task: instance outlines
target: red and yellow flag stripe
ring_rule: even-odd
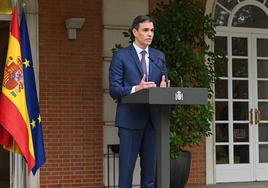
[[[21,153],[27,161],[29,173],[35,165],[34,149],[32,139],[30,124],[26,102],[25,88],[23,76],[23,66],[21,58],[20,29],[19,31],[18,17],[17,12],[15,6],[13,13],[13,18],[12,18],[10,35],[6,63],[4,73],[4,77],[1,96],[0,101],[0,123],[12,136],[14,140],[19,148]]]

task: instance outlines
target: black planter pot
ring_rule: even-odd
[[[181,156],[177,159],[170,159],[170,188],[184,188],[188,180],[190,172],[191,164],[192,157],[191,152],[185,151],[186,152],[182,152]]]

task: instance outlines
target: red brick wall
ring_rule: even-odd
[[[206,184],[206,154],[205,145],[204,143],[199,146],[192,148],[191,147],[192,155],[192,163],[190,175],[188,180],[188,184],[197,184],[202,185]],[[149,4],[150,10],[155,9],[153,8],[157,7],[157,3],[163,2],[168,4],[169,0],[149,0]],[[204,2],[206,1],[204,0],[200,0]]]
[[[204,143],[199,146],[198,146],[191,148],[192,156],[192,163],[191,170],[188,182],[188,184],[195,184],[202,185],[206,184],[206,152],[205,145]]]
[[[98,188],[103,187],[103,133],[102,110],[102,5],[102,1],[98,0],[67,0],[63,1],[47,0],[39,0],[39,51],[40,59],[39,72],[40,102],[44,133],[44,138],[47,161],[41,171],[40,183],[42,188],[69,187],[81,187]],[[65,27],[65,19],[73,17],[82,17],[86,19],[83,28],[77,32],[77,40],[67,40],[67,31]]]

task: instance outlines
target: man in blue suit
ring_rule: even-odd
[[[118,133],[120,141],[119,166],[119,188],[132,188],[133,173],[138,153],[140,157],[141,175],[141,188],[154,188],[155,184],[156,160],[156,152],[157,148],[156,143],[156,130],[158,122],[157,120],[159,114],[157,106],[145,104],[126,104],[120,103],[120,99],[125,96],[143,89],[154,87],[166,87],[167,85],[166,78],[167,72],[165,64],[165,57],[163,53],[156,49],[149,47],[153,39],[154,33],[154,25],[149,16],[139,16],[134,19],[132,26],[132,33],[135,39],[133,43],[127,47],[119,50],[114,53],[109,70],[109,80],[110,94],[112,98],[118,100],[115,124],[119,128]]]

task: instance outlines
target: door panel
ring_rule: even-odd
[[[227,35],[225,36],[217,36],[215,42],[215,51],[220,52],[224,51],[226,45],[226,56],[228,57],[227,74],[222,74],[219,80],[216,81],[215,86],[215,124],[216,146],[216,182],[222,182],[247,181],[252,181],[252,157],[250,140],[252,135],[250,126],[249,125],[249,108],[251,104],[250,97],[251,94],[249,88],[249,71],[250,53],[249,49],[251,42],[248,35]]]
[[[220,80],[215,82],[215,128],[216,182],[266,181],[268,181],[268,36],[267,17],[268,0],[255,0],[249,1],[242,0],[236,1],[217,0],[216,3],[214,17],[217,22],[217,36],[214,42],[214,50],[224,55],[228,58],[228,64],[224,69],[226,74],[220,74]],[[220,116],[220,110],[223,112],[222,103],[226,103],[228,115]],[[222,164],[223,158],[227,160]],[[224,91],[226,88],[228,95]],[[218,71],[216,66],[215,70]]]
[[[252,34],[252,40],[254,41],[253,45],[253,49],[255,49],[255,55],[254,53],[256,65],[253,69],[256,69],[256,73],[252,75],[254,75],[252,83],[256,83],[256,91],[255,95],[256,100],[254,100],[255,112],[255,127],[254,125],[255,133],[254,137],[255,139],[255,145],[254,143],[256,153],[254,162],[254,166],[256,171],[256,175],[255,179],[261,181],[268,180],[268,121],[268,64],[268,55],[267,51],[268,47],[268,35],[260,35]]]
[[[247,33],[243,34],[231,33],[225,33],[221,36],[216,37],[215,44],[215,51],[223,53],[228,57],[227,74],[222,74],[220,78],[215,84],[215,126],[216,160],[216,182],[230,182],[253,181],[259,181],[268,180],[268,55],[267,51],[268,47],[268,35],[264,35]]]

